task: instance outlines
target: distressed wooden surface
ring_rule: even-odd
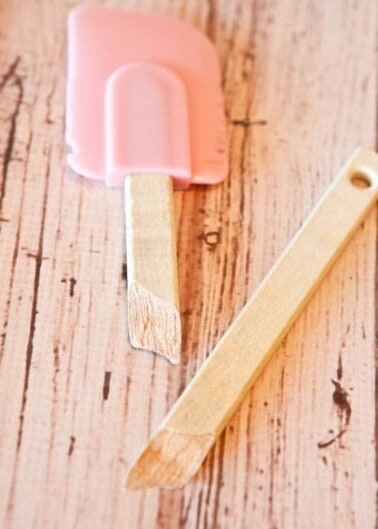
[[[175,368],[154,355],[132,351],[126,336],[122,193],[85,182],[66,171],[64,146],[65,24],[67,12],[77,2],[66,0],[11,0],[0,3],[0,152],[1,156],[0,233],[0,526],[5,529],[113,529],[240,528],[286,529],[375,527],[375,431],[374,300],[376,212],[372,211],[223,434],[194,482],[182,489],[172,491],[122,492],[121,485],[125,472],[173,402],[285,246],[319,196],[355,146],[376,147],[377,67],[376,42],[378,19],[376,2],[343,0],[311,2],[247,0],[218,1],[150,0],[107,2],[109,6],[133,7],[178,15],[204,30],[215,41],[222,64],[230,146],[231,176],[224,186],[199,188],[175,195],[178,226],[180,289],[184,341],[182,366]]]

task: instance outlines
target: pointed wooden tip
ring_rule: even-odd
[[[198,471],[214,441],[214,436],[210,434],[197,435],[180,433],[166,429],[162,429],[154,436],[128,473],[125,486],[129,489],[141,489],[153,487],[175,488],[185,486]]]
[[[158,298],[149,291],[137,283],[133,283],[129,288],[128,293],[128,306],[129,328],[130,341],[133,347],[144,349],[155,352],[165,357],[173,364],[178,364],[180,360],[181,344],[181,331],[180,314],[176,307],[172,304]]]

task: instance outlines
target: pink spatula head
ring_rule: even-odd
[[[74,8],[69,17],[69,27],[66,140],[72,151],[68,159],[69,164],[77,173],[90,178],[104,180],[108,186],[123,186],[122,167],[135,166],[135,153],[142,150],[139,134],[134,140],[119,137],[116,142],[124,148],[121,165],[109,163],[113,156],[108,149],[113,140],[113,126],[119,120],[107,120],[109,101],[118,90],[114,83],[123,76],[126,84],[128,72],[120,73],[119,68],[135,62],[151,63],[168,69],[185,86],[189,121],[190,165],[186,158],[180,142],[181,130],[174,129],[179,143],[172,143],[163,135],[166,145],[161,145],[161,161],[155,156],[157,166],[149,168],[153,172],[159,172],[164,164],[164,171],[174,178],[176,187],[186,187],[189,179],[185,174],[189,170],[191,183],[213,184],[221,181],[226,176],[227,164],[225,126],[218,60],[213,46],[204,35],[184,22],[170,17],[89,6]],[[145,141],[142,145],[146,152],[146,159],[151,158],[149,149],[156,148]],[[127,123],[119,129],[120,133],[127,130]],[[167,123],[171,118],[167,116],[162,120]],[[169,112],[172,106],[168,106],[165,111]],[[166,85],[172,87],[175,81]],[[127,147],[128,140],[133,147]],[[145,165],[141,161],[141,171]]]
[[[177,188],[183,189],[189,186],[191,177],[190,162],[189,127],[185,86],[176,74],[164,67],[151,63],[137,62],[118,68],[110,77],[106,84],[105,101],[105,154],[106,176],[113,182],[123,181],[126,174],[168,174],[173,176]]]

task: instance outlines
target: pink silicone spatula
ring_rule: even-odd
[[[103,181],[109,187],[125,187],[126,235],[128,280],[129,332],[132,345],[161,353],[174,363],[179,361],[181,339],[172,187],[185,190],[192,184],[214,184],[221,181],[227,173],[225,126],[218,60],[214,48],[205,36],[184,22],[169,17],[90,6],[83,6],[70,11],[68,28],[68,63],[66,140],[71,149],[68,159],[70,167],[83,176]]]

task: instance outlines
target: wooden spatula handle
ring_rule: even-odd
[[[160,353],[174,363],[179,363],[181,341],[181,331],[179,305],[175,225],[174,218],[173,187],[172,180],[168,175],[152,174],[138,174],[125,176],[125,209],[128,297],[128,317],[130,341],[133,346]]]
[[[309,299],[321,280],[377,198],[378,186],[378,155],[367,151],[361,151],[348,162],[304,224],[213,351],[171,412],[165,426],[182,432],[202,434],[210,432],[216,436],[220,433],[242,399]]]
[[[185,484],[198,469],[210,448],[291,326],[325,274],[337,257],[370,208],[375,204],[378,194],[378,154],[365,150],[359,150],[353,155],[272,269],[228,330],[177,402],[129,474],[129,486],[177,486]]]

